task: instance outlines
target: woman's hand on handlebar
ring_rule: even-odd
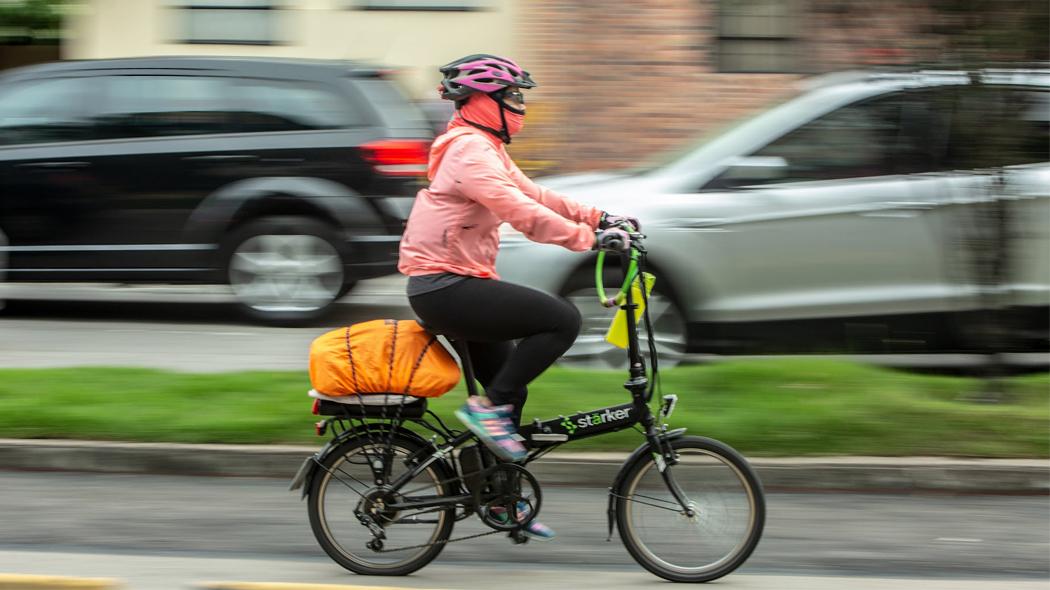
[[[597,232],[594,250],[600,250],[618,252],[623,252],[629,250],[631,243],[631,235],[626,231],[618,227],[610,227]]]
[[[598,229],[603,230],[615,227],[622,229],[629,232],[638,232],[641,228],[639,220],[634,217],[624,216],[611,214],[603,211],[599,222]]]

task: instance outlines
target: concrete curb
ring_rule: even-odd
[[[1037,459],[970,459],[923,457],[890,458],[876,457],[815,457],[811,458],[753,458],[752,462],[766,487],[771,490],[933,491],[954,492],[1016,494],[1050,494],[1050,461]],[[0,470],[47,470],[92,472],[291,478],[305,458],[317,451],[321,446],[132,443],[89,441],[0,439]],[[530,469],[543,484],[607,487],[611,482],[628,454],[624,453],[553,453],[531,465]]]

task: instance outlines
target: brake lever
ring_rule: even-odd
[[[647,253],[643,241],[647,236],[639,232],[633,232],[628,234],[631,240],[631,246],[639,251],[643,253]]]

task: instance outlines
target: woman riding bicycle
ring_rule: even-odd
[[[465,342],[478,377],[487,395],[471,398],[456,414],[495,454],[506,460],[519,460],[527,453],[515,434],[527,394],[527,385],[556,361],[573,343],[580,329],[580,313],[567,301],[530,288],[500,281],[495,269],[500,224],[506,222],[533,241],[558,245],[576,251],[587,251],[614,239],[629,245],[629,235],[617,226],[637,221],[591,208],[532,182],[514,163],[504,147],[523,127],[526,110],[523,90],[537,86],[528,73],[510,59],[482,54],[464,57],[440,68],[444,78],[439,89],[442,99],[455,101],[456,110],[445,131],[431,146],[428,170],[429,187],[418,192],[400,247],[399,272],[409,276],[407,292],[412,310],[432,330]]]

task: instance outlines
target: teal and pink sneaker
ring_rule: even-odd
[[[533,519],[529,524],[525,526],[523,530],[528,537],[538,541],[548,541],[552,540],[556,537],[556,533],[549,527]],[[523,501],[519,501],[517,505],[517,518],[519,522],[528,519],[531,512],[531,508],[529,504]],[[502,507],[494,507],[489,510],[494,517],[502,522],[507,522],[508,518],[506,509]]]
[[[517,461],[526,457],[527,452],[514,430],[510,417],[513,408],[509,406],[493,406],[479,401],[476,396],[471,396],[465,404],[455,411],[456,416],[497,456],[508,461]]]

